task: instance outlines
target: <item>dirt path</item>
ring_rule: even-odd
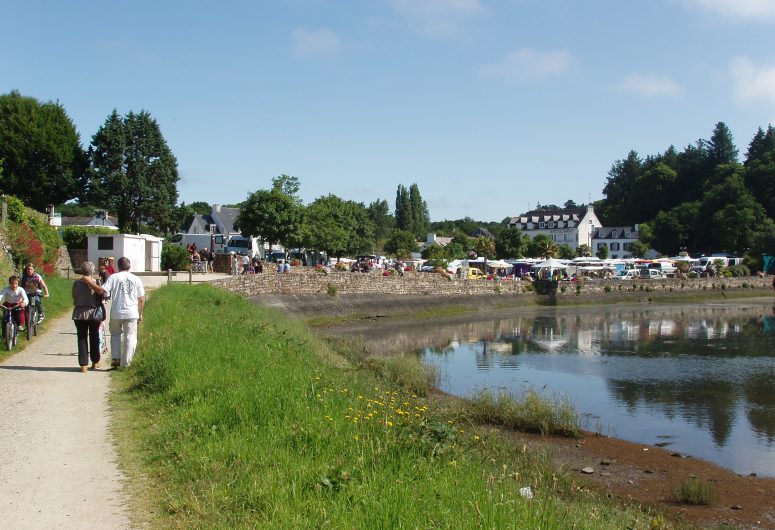
[[[108,367],[84,374],[79,371],[75,329],[68,315],[44,323],[46,333],[35,338],[27,348],[0,364],[0,496],[0,520],[5,528],[29,529],[52,528],[100,528],[121,529],[131,527],[121,492],[123,477],[118,468],[109,428],[108,396],[110,359],[105,363]]]
[[[113,439],[110,433],[109,391],[110,387],[110,357],[102,360],[103,368],[83,374],[78,367],[75,329],[69,314],[44,323],[45,333],[35,338],[25,349],[0,364],[0,527],[19,529],[130,529],[128,502],[123,493],[124,476],[119,469]],[[147,290],[166,282],[166,278],[142,277]]]

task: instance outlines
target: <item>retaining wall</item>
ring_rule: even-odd
[[[325,274],[308,269],[297,268],[290,273],[280,274],[273,272],[258,274],[234,276],[212,282],[216,285],[245,297],[252,297],[264,294],[294,294],[298,295],[331,294],[449,295],[510,295],[537,296],[529,286],[528,282],[506,280],[500,281],[450,279],[436,273],[407,272],[404,276],[383,276],[378,272],[366,273],[336,272]],[[753,291],[764,289],[770,290],[772,277],[753,277],[740,278],[711,278],[644,280],[623,281],[619,280],[588,280],[582,283],[562,282],[556,293],[556,298],[570,300],[580,295],[607,296],[617,293],[648,296],[652,294],[684,293],[749,289]]]

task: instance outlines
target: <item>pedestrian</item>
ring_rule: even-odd
[[[201,267],[204,273],[209,272],[208,264],[209,258],[209,252],[208,247],[204,247],[199,253],[200,254],[201,266]]]
[[[214,272],[214,259],[215,253],[214,249],[210,250],[209,248],[208,250],[207,267],[208,272]]]
[[[234,275],[238,275],[239,273],[239,260],[237,256],[233,250],[231,253],[231,266],[232,274]]]
[[[139,278],[129,271],[131,266],[130,260],[124,256],[118,259],[119,272],[111,276],[103,287],[105,292],[111,300],[111,307],[109,327],[111,335],[111,347],[112,367],[126,367],[130,366],[134,356],[137,343],[137,331],[138,323],[142,322],[145,299],[145,293],[143,285]]]
[[[249,271],[251,261],[249,256],[247,254],[243,255],[241,260],[242,266],[242,270],[241,274],[247,274]]]
[[[115,273],[115,269],[110,259],[106,258],[104,261],[103,265],[105,266],[107,271],[109,275],[111,275]]]
[[[94,263],[87,261],[81,265],[82,277],[74,282],[72,288],[72,296],[74,305],[72,316],[77,332],[78,360],[81,372],[87,373],[90,358],[92,371],[97,369],[101,360],[99,330],[100,326],[105,318],[105,311],[99,291],[105,292],[95,281],[92,277],[94,270]]]

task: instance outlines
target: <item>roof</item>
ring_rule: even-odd
[[[214,209],[213,213],[217,214],[225,229],[225,233],[232,233],[239,232],[238,227],[235,226],[235,222],[240,210],[237,208],[225,207],[221,206]]]
[[[637,228],[629,226],[631,227],[598,227],[593,234],[593,239],[632,239],[634,240],[639,239],[639,232],[635,229]],[[617,236],[612,235],[615,231]]]
[[[97,219],[96,216],[61,216],[61,226],[103,226],[107,228],[117,228],[117,218],[108,215],[105,219]]]
[[[488,229],[483,227],[479,227],[470,234],[470,237],[474,238],[483,237],[487,237],[492,239],[496,238],[495,237]]]
[[[555,221],[573,221],[578,222],[588,212],[587,208],[573,208],[571,209],[539,210],[530,211],[513,218],[510,221],[511,224],[519,224]]]

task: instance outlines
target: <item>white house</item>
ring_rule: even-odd
[[[122,256],[130,259],[131,266],[130,270],[134,272],[161,272],[161,253],[163,239],[153,236],[144,234],[140,235],[126,234],[88,234],[87,259],[96,265],[108,259],[115,263]]]
[[[633,257],[630,248],[633,242],[639,239],[639,232],[637,224],[632,227],[601,227],[596,229],[592,236],[592,251],[596,254],[600,248],[604,246],[608,247],[609,253],[609,258],[616,259],[625,259]]]
[[[512,218],[509,223],[509,227],[514,227],[518,228],[532,239],[541,234],[547,235],[558,245],[567,245],[576,250],[580,245],[585,244],[591,246],[593,232],[602,225],[596,216],[592,204],[584,208],[579,208],[548,210],[534,210]]]

